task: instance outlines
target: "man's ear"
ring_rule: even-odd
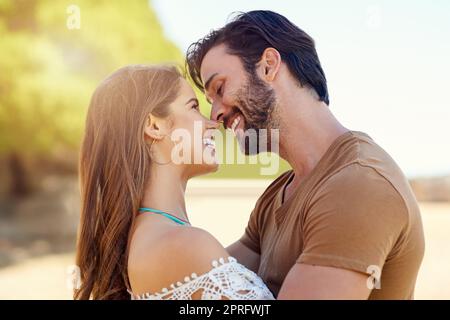
[[[260,60],[259,65],[262,70],[262,79],[264,79],[268,82],[273,82],[276,77],[279,71],[282,62],[280,53],[275,49],[270,47],[265,49]]]
[[[156,140],[161,140],[164,138],[165,134],[162,129],[164,126],[162,122],[165,120],[161,119],[160,119],[150,114],[147,118],[144,128],[144,133],[146,137]]]

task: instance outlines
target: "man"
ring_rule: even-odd
[[[258,201],[252,213],[244,235],[227,249],[232,256],[257,273],[279,299],[412,299],[417,275],[424,254],[424,238],[419,208],[406,178],[390,156],[365,133],[349,131],[330,112],[326,79],[316,52],[313,39],[283,16],[270,11],[253,11],[241,14],[222,28],[212,32],[189,48],[187,56],[187,66],[192,79],[204,92],[212,107],[211,118],[223,122],[225,128],[232,128],[245,152],[249,152],[244,132],[250,129],[279,129],[279,154],[294,169],[283,174],[270,185]]]

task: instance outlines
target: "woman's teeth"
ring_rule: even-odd
[[[210,138],[204,138],[203,141],[203,143],[205,146],[215,148],[215,141]]]
[[[231,130],[232,130],[234,134],[236,130],[236,129],[239,124],[241,120],[241,117],[239,116],[235,118],[231,126]]]

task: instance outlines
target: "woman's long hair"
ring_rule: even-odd
[[[175,67],[134,65],[121,68],[102,82],[93,94],[87,115],[85,136],[82,144],[80,159],[81,216],[78,234],[76,262],[80,269],[81,285],[74,292],[74,299],[129,299],[130,295],[127,291],[129,284],[127,272],[128,247],[131,230],[142,198],[150,164],[148,145],[144,135],[144,126],[150,114],[159,117],[167,117],[170,112],[168,107],[176,98],[179,92],[181,75]]]

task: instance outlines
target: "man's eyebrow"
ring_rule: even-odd
[[[192,102],[196,102],[198,105],[198,100],[196,98],[192,98],[188,100],[185,105],[187,105]]]
[[[208,91],[210,84],[214,77],[218,75],[218,73],[214,73],[214,74],[209,77],[209,78],[205,83],[204,87],[206,91]]]

